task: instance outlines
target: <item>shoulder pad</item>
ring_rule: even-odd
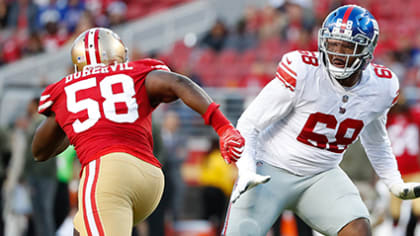
[[[316,52],[306,51],[302,51],[294,51],[284,54],[282,58],[277,67],[276,78],[280,80],[284,85],[292,91],[294,91],[296,87],[296,82],[298,79],[303,77],[307,70],[309,70],[308,66],[315,67],[319,66],[318,54]]]
[[[373,79],[377,80],[381,87],[384,87],[385,95],[390,100],[389,105],[390,106],[394,105],[398,100],[399,94],[399,81],[397,76],[388,68],[382,65],[371,63],[368,68],[372,71],[371,72]]]
[[[280,80],[284,85],[284,86],[292,91],[294,91],[296,86],[297,74],[297,62],[296,51],[295,51],[284,54],[283,56],[277,67],[276,72],[276,78]]]
[[[163,62],[162,61],[155,59],[148,58],[144,59],[132,62],[134,64],[137,66],[149,67],[150,68],[153,70],[160,70],[171,71],[167,65]]]
[[[38,109],[38,113],[43,114],[48,116],[50,114],[52,106],[57,95],[56,89],[55,89],[61,81],[57,82],[46,87],[46,89],[41,93]]]

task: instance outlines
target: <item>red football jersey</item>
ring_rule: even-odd
[[[164,70],[169,71],[168,67],[160,61],[152,59],[145,59],[137,61],[100,67],[93,67],[67,76],[58,82],[48,86],[42,94],[39,107],[39,113],[47,115],[51,112],[56,113],[56,120],[74,146],[81,164],[85,165],[89,162],[111,152],[123,152],[128,153],[156,166],[161,167],[160,163],[153,155],[153,146],[151,122],[151,114],[154,109],[150,104],[145,86],[145,78],[148,73],[154,70]]]
[[[409,174],[415,173],[420,171],[419,154],[419,143],[420,145],[419,135],[420,129],[415,117],[412,115],[416,114],[411,109],[410,113],[404,114],[390,114],[388,118],[387,128],[393,151],[396,157],[398,165],[399,170],[403,176]]]

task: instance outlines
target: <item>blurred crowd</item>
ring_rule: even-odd
[[[399,77],[404,99],[398,104],[405,108],[391,112],[390,136],[397,145],[397,158],[409,154],[413,162],[406,165],[410,170],[399,169],[410,180],[412,174],[420,174],[418,133],[420,125],[415,117],[420,117],[418,105],[420,80],[420,27],[416,21],[420,14],[420,1],[406,0],[403,8],[399,0],[317,0],[272,0],[264,8],[247,7],[242,18],[233,25],[229,25],[221,19],[217,20],[209,31],[195,40],[180,40],[170,50],[152,52],[149,56],[137,51],[131,52],[131,60],[151,56],[166,62],[172,70],[189,76],[204,87],[235,88],[257,92],[274,77],[277,64],[284,53],[293,50],[317,50],[317,34],[321,23],[330,11],[340,5],[352,3],[367,7],[378,20],[380,29],[379,43],[375,53],[375,63],[383,64],[392,69]],[[222,224],[227,204],[236,175],[236,169],[224,163],[213,136],[193,137],[182,131],[182,118],[189,112],[175,105],[165,106],[154,128],[155,154],[163,165],[166,184],[163,199],[148,221],[135,228],[136,235],[175,235],[189,226],[174,223],[184,220],[202,220],[208,223],[201,227],[209,235],[216,235]],[[29,148],[34,129],[43,118],[36,113],[37,98],[28,102],[27,111],[18,118],[12,127],[0,127],[0,185],[2,189],[0,230],[8,235],[53,235],[58,229],[59,235],[68,235],[68,216],[72,216],[76,206],[79,165],[74,150],[69,149],[62,156],[42,164],[33,161]],[[93,26],[112,27],[176,5],[188,0],[16,0],[0,0],[0,65],[14,62],[28,56],[54,50],[72,41],[76,35]],[[389,193],[378,188],[372,169],[359,157],[365,154],[356,146],[347,153],[343,166],[353,179],[360,180],[360,188],[366,201],[371,201],[371,211],[377,225],[381,224],[388,214]],[[293,216],[285,214],[273,230],[273,235],[298,236]],[[396,231],[388,235],[401,235],[415,230],[398,228],[400,211],[392,210],[392,226]],[[420,209],[412,213],[415,226],[420,215]],[[408,126],[411,137],[406,139],[404,131]],[[246,103],[242,101],[239,106],[242,110]],[[313,235],[309,232],[298,235]]]
[[[184,42],[180,41],[170,50],[166,52],[158,52],[158,57],[173,67],[175,71],[179,71],[190,75],[204,86],[229,87],[261,87],[271,80],[278,62],[284,53],[293,50],[310,50],[317,51],[317,40],[318,30],[323,20],[330,11],[343,4],[357,4],[369,9],[378,21],[380,29],[379,44],[375,51],[375,63],[384,64],[395,72],[399,78],[403,89],[407,88],[407,97],[410,101],[419,99],[415,88],[419,87],[418,76],[420,65],[420,27],[416,22],[420,13],[420,2],[413,0],[404,1],[404,9],[401,5],[401,2],[396,0],[381,1],[377,0],[364,1],[360,0],[322,0],[318,1],[294,0],[290,1],[274,0],[270,4],[262,8],[248,7],[245,11],[242,19],[234,25],[227,25],[221,20],[217,21],[209,32],[198,40],[197,44],[193,47],[186,46]]]
[[[0,0],[0,65],[14,62],[25,57],[41,53],[54,51],[58,48],[69,42],[71,43],[77,35],[89,28],[96,26],[105,27],[113,27],[128,21],[140,18],[146,15],[172,7],[181,3],[189,2],[186,0],[144,0],[140,1],[132,0]]]

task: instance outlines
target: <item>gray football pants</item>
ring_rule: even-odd
[[[271,180],[264,184],[259,185],[243,194],[234,204],[230,203],[228,208],[222,235],[231,236],[265,236],[279,215],[286,209],[290,209],[298,215],[310,226],[317,231],[326,235],[336,235],[346,225],[352,221],[359,218],[365,218],[369,219],[369,213],[361,198],[358,190],[346,174],[338,167],[316,175],[303,177],[294,175],[282,169],[270,165],[265,162],[260,162],[257,166],[257,173],[271,176]]]

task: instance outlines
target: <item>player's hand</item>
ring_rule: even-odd
[[[262,184],[268,182],[271,178],[271,176],[266,176],[260,175],[254,172],[246,170],[240,170],[239,173],[238,180],[235,187],[233,192],[232,193],[231,199],[232,203],[235,203],[240,196],[247,191],[260,184]]]
[[[244,147],[245,141],[237,129],[236,129],[231,125],[227,125],[225,126],[220,128],[217,132],[219,135],[219,139],[221,155],[228,164],[235,162],[241,157]]]
[[[410,182],[408,183],[399,183],[392,185],[390,189],[391,193],[397,197],[405,200],[410,199],[416,198],[420,197],[420,183]]]

